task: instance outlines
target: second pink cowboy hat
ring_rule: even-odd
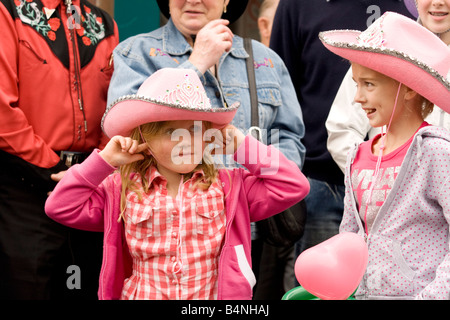
[[[369,68],[394,79],[405,85],[418,93],[445,111],[450,113],[450,48],[434,34],[413,20],[393,12],[386,12],[367,29],[363,32],[351,30],[337,30],[321,32],[319,36],[325,47],[334,53],[350,61]]]
[[[182,120],[195,120],[211,122],[215,128],[221,128],[230,123],[239,107],[239,102],[225,108],[212,108],[201,81],[194,70],[171,68],[164,68],[157,71],[144,81],[135,95],[127,95],[119,98],[108,107],[102,119],[102,129],[109,138],[116,135],[129,136],[134,128],[144,124],[152,122]]]

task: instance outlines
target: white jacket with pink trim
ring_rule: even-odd
[[[380,208],[370,231],[366,236],[352,188],[350,172],[352,162],[356,154],[357,146],[350,152],[346,167],[344,213],[340,231],[354,232],[366,237],[369,253],[369,260],[365,275],[355,295],[356,299],[450,299],[450,173],[450,132],[443,128],[428,125],[417,132],[409,148],[393,186],[384,203]]]

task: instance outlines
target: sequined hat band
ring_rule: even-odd
[[[108,138],[117,135],[128,136],[134,128],[146,123],[162,121],[187,120],[196,120],[212,122],[214,127],[221,127],[231,122],[240,104],[236,103],[229,107],[213,108],[201,82],[194,70],[173,68],[165,68],[157,71],[144,81],[136,94],[123,96],[112,103],[107,109],[102,120],[102,127]]]
[[[386,75],[404,84],[446,111],[450,113],[450,49],[437,37],[431,32],[413,20],[399,14],[391,12],[387,12],[378,19],[364,32],[352,30],[336,30],[319,33],[319,37],[327,49],[350,61],[364,66]]]

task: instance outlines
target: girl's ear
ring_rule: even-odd
[[[415,91],[405,86],[406,90],[405,94],[404,95],[404,99],[410,101],[417,98],[418,97],[418,93]]]

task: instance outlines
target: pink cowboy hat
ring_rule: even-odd
[[[434,34],[413,20],[399,14],[391,12],[387,12],[378,19],[364,32],[349,30],[338,30],[321,32],[319,36],[325,47],[334,53],[346,59],[374,70],[396,80],[410,88],[450,114],[450,49]]]
[[[419,16],[416,4],[416,0],[404,0],[404,3],[409,12],[416,18],[420,17]]]
[[[187,69],[164,68],[157,71],[144,81],[135,95],[129,95],[119,98],[108,107],[102,119],[102,127],[108,138],[116,135],[129,136],[132,130],[143,124],[152,122],[182,120],[195,120],[212,122],[215,128],[223,127],[231,122],[239,106],[238,102],[227,108],[212,108],[208,97],[195,71]]]

